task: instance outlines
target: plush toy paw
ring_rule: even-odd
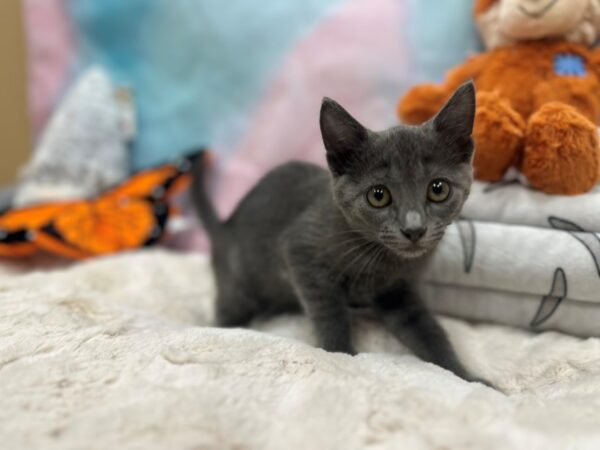
[[[541,107],[538,111],[531,116],[527,128],[526,145],[521,170],[533,187],[550,194],[576,195],[589,191],[598,180],[600,157],[598,134],[596,127],[592,122],[574,108],[568,105],[557,102],[550,102]]]
[[[409,124],[420,124],[432,118],[443,105],[448,98],[450,94],[439,85],[431,84],[422,84],[414,87],[408,91],[398,104],[397,111],[398,115],[403,122]]]
[[[533,107],[535,112],[544,105],[551,102],[557,102],[567,104],[573,106],[580,113],[595,123],[600,114],[599,105],[597,99],[600,95],[599,86],[597,80],[592,77],[562,76],[540,83],[533,89],[534,99]]]
[[[518,163],[519,157],[524,144],[526,124],[520,114],[513,109],[508,101],[502,98],[498,94],[489,92],[482,92],[477,95],[477,106],[473,136],[475,142],[474,169],[476,179],[488,181],[498,181],[502,179],[508,168]]]

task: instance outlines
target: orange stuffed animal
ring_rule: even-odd
[[[597,125],[600,115],[600,52],[591,49],[600,31],[600,2],[596,0],[477,0],[475,4],[476,21],[488,51],[474,56],[450,71],[442,84],[427,84],[414,87],[399,101],[398,114],[404,122],[414,124],[420,123],[432,117],[459,84],[472,78],[477,88],[477,110],[474,133],[476,148],[474,160],[475,178],[488,181],[500,181],[510,167],[518,167],[533,187],[550,194],[579,194],[590,190],[598,181],[600,173],[600,152]]]

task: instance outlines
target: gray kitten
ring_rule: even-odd
[[[414,288],[422,267],[452,221],[457,218],[468,195],[472,181],[471,162],[474,148],[471,137],[475,111],[474,85],[468,82],[460,87],[435,118],[420,126],[398,126],[382,132],[369,131],[333,100],[324,98],[320,114],[320,125],[330,172],[318,166],[298,162],[288,163],[268,173],[242,201],[227,222],[220,223],[204,191],[201,174],[196,174],[193,195],[199,214],[211,238],[213,263],[218,289],[216,312],[218,324],[222,326],[243,326],[258,314],[296,310],[300,306],[312,322],[320,346],[325,350],[353,354],[349,309],[368,309],[381,319],[384,325],[420,358],[439,365],[468,380],[474,380],[458,359],[443,329],[424,305]]]

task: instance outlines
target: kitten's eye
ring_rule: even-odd
[[[431,182],[428,188],[427,197],[431,202],[439,203],[443,202],[448,199],[451,192],[451,188],[448,182],[440,179],[436,179]]]
[[[384,186],[373,186],[367,193],[367,199],[370,205],[376,208],[382,208],[388,206],[391,202],[392,199],[390,191]]]

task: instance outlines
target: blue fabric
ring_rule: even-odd
[[[481,51],[481,45],[475,25],[473,13],[473,0],[409,0],[410,16],[407,34],[413,54],[414,64],[414,82],[431,81],[441,81],[445,72],[451,67],[464,61],[470,53]]]
[[[267,82],[289,47],[306,33],[341,0],[282,0],[262,2],[251,2],[247,0],[70,0],[68,4],[81,42],[81,59],[84,65],[99,63],[104,65],[118,82],[130,85],[136,94],[139,122],[139,134],[132,152],[133,169],[139,169],[163,162],[197,147],[237,138],[243,127],[245,114],[259,97]]]

